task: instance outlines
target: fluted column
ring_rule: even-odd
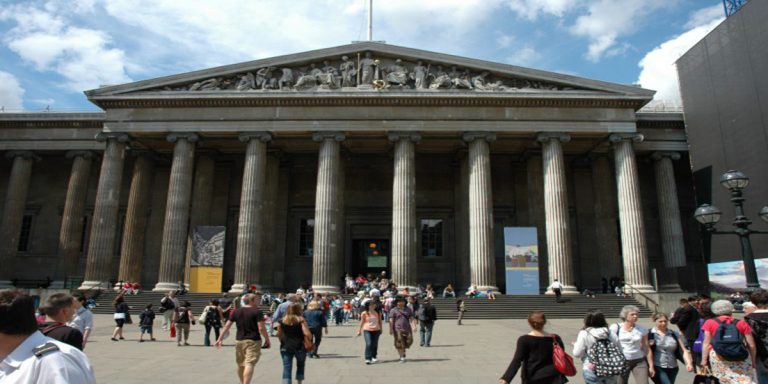
[[[263,264],[259,272],[259,276],[258,280],[264,285],[263,290],[275,291],[283,287],[275,285],[275,276],[277,261],[277,235],[279,231],[279,227],[277,223],[277,207],[278,195],[280,192],[279,186],[280,168],[280,156],[273,154],[268,154],[267,159],[265,175],[264,207],[262,215],[264,226],[264,235],[262,243]]]
[[[608,278],[621,276],[623,271],[619,243],[619,235],[616,223],[618,219],[617,214],[617,206],[616,189],[613,182],[615,178],[611,169],[609,158],[605,155],[594,155],[591,164],[594,195],[595,232],[597,240],[598,259],[600,263],[601,275]]]
[[[154,169],[153,155],[148,152],[139,152],[134,163],[129,193],[122,240],[120,264],[118,281],[141,282],[143,261],[145,250],[145,237],[147,226],[149,205]]]
[[[680,154],[676,152],[657,152],[652,155],[654,164],[661,234],[662,247],[664,258],[664,267],[669,270],[664,274],[667,278],[659,289],[666,291],[681,291],[678,281],[676,268],[686,266],[685,250],[676,183],[672,161],[680,159]]]
[[[58,249],[61,264],[62,278],[68,278],[79,275],[78,267],[81,248],[84,211],[87,196],[88,186],[93,160],[95,156],[93,152],[87,151],[71,151],[66,153],[65,157],[73,159],[61,224]]]
[[[469,216],[470,238],[470,273],[471,285],[477,286],[478,290],[484,291],[488,290],[499,291],[496,286],[495,261],[494,254],[493,213],[489,143],[495,140],[495,134],[487,132],[468,132],[463,134],[463,140],[469,143]]]
[[[339,201],[339,190],[342,182],[340,176],[340,142],[345,139],[344,134],[339,132],[318,132],[313,135],[313,140],[320,142],[316,195],[315,214],[313,269],[312,274],[312,285],[315,292],[331,292],[335,293],[340,291],[340,284],[343,272],[343,263],[338,232],[339,211],[343,202]]]
[[[230,291],[234,293],[244,292],[252,283],[260,287],[263,283],[258,280],[263,261],[263,257],[261,247],[264,228],[262,214],[264,199],[267,156],[267,143],[273,138],[269,132],[250,132],[239,136],[240,141],[247,143],[245,162],[242,186],[235,267],[235,282]]]
[[[96,197],[87,256],[86,269],[84,280],[79,289],[83,290],[94,289],[109,289],[109,280],[114,278],[112,270],[112,259],[114,254],[117,231],[119,206],[126,144],[130,139],[126,134],[114,133],[98,133],[96,139],[100,141],[106,141],[106,147],[103,156]]]
[[[394,156],[393,207],[391,248],[392,264],[392,280],[400,287],[408,287],[411,292],[415,292],[418,288],[417,280],[418,246],[418,225],[416,219],[416,210],[415,191],[416,185],[415,162],[415,144],[420,140],[421,136],[412,132],[393,132],[388,135],[389,140],[395,143]]]
[[[153,291],[166,291],[178,288],[178,282],[184,280],[184,267],[185,263],[191,191],[194,164],[195,148],[198,137],[195,133],[175,133],[168,135],[167,140],[174,144],[173,157],[167,199],[162,242],[158,281]]]
[[[192,191],[190,219],[189,220],[189,232],[187,238],[187,245],[184,270],[185,282],[190,283],[190,271],[193,248],[192,241],[197,226],[210,225],[211,209],[213,202],[213,196],[215,163],[214,152],[210,150],[196,151],[196,163]]]
[[[0,289],[12,287],[11,279],[15,277],[15,264],[21,225],[23,218],[30,181],[33,162],[40,159],[30,151],[11,151],[6,154],[6,157],[13,160],[9,181],[0,223],[0,235],[3,240],[0,244]]]
[[[647,249],[639,186],[639,178],[633,146],[632,142],[642,142],[643,136],[639,134],[611,134],[610,139],[614,147],[620,227],[624,266],[624,278],[626,282],[639,291],[648,292],[654,292],[649,276]]]
[[[563,286],[562,292],[578,294],[574,280],[568,197],[565,165],[562,144],[570,141],[570,136],[563,133],[542,133],[537,136],[537,141],[542,144],[542,159],[543,163],[545,224],[546,231],[549,275],[550,280],[557,279]]]

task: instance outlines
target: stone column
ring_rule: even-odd
[[[619,243],[619,235],[616,224],[617,220],[617,206],[616,189],[613,182],[612,172],[609,159],[606,155],[594,155],[591,162],[593,187],[595,198],[594,202],[595,230],[597,241],[598,258],[600,262],[601,274],[608,279],[621,276],[623,271]]]
[[[15,264],[21,225],[23,219],[28,191],[31,179],[31,174],[33,162],[40,159],[30,151],[11,151],[6,154],[7,158],[13,160],[9,181],[0,223],[0,235],[3,239],[0,249],[0,288],[12,288],[11,279],[15,278]]]
[[[562,293],[578,294],[574,280],[571,237],[566,172],[562,144],[570,141],[570,136],[563,133],[540,133],[537,137],[537,141],[542,143],[542,156],[543,164],[545,223],[547,243],[549,277],[552,281],[556,278],[563,286]]]
[[[197,226],[209,225],[211,218],[211,209],[213,202],[214,174],[215,170],[215,160],[213,151],[209,150],[199,151],[196,152],[196,163],[192,191],[191,208],[189,224],[189,233],[187,239],[187,246],[185,262],[185,282],[190,283],[190,273],[192,254],[192,240]]]
[[[142,277],[142,268],[145,249],[145,236],[147,227],[149,204],[154,172],[154,162],[153,155],[148,152],[139,152],[134,164],[129,194],[122,240],[120,264],[118,280],[123,281],[140,282]]]
[[[620,227],[624,266],[624,278],[626,282],[636,289],[642,292],[654,292],[649,275],[647,249],[639,186],[639,178],[633,146],[632,142],[640,142],[644,139],[642,135],[633,133],[634,134],[612,134],[609,138],[614,147]]]
[[[346,138],[342,132],[318,132],[313,135],[313,140],[320,142],[316,195],[313,262],[312,283],[314,291],[323,293],[327,292],[338,293],[344,269],[341,251],[343,247],[338,243],[339,239],[338,230],[339,211],[343,202],[339,201],[339,191],[342,181],[340,175],[340,143]]]
[[[167,199],[162,241],[158,280],[153,291],[165,291],[177,289],[179,281],[183,281],[189,219],[191,190],[193,174],[195,150],[195,145],[199,138],[195,133],[173,133],[168,135],[167,140],[174,144],[173,157]]]
[[[262,221],[262,213],[264,201],[267,155],[267,143],[273,138],[269,132],[251,132],[239,135],[240,142],[247,142],[241,197],[236,254],[234,284],[229,292],[240,293],[246,290],[250,284],[255,284],[260,288],[263,283],[258,280],[263,262],[263,256],[261,250],[264,226]]]
[[[535,155],[529,155],[526,161],[527,187],[527,206],[529,219],[529,223],[536,227],[539,253],[539,278],[540,292],[545,292],[549,284],[549,269],[543,267],[548,265],[548,260],[546,232],[546,219],[544,205],[543,161],[541,156]]]
[[[471,285],[477,286],[477,290],[484,291],[489,290],[498,291],[495,282],[495,270],[493,221],[493,214],[489,144],[496,138],[494,133],[484,132],[468,132],[463,134],[463,140],[469,143],[469,154],[468,158],[469,174],[469,218],[470,240],[470,273]]]
[[[654,164],[661,234],[662,247],[664,258],[664,267],[669,270],[664,274],[667,278],[659,289],[665,291],[681,291],[677,276],[677,267],[682,267],[686,265],[685,250],[676,183],[672,161],[680,159],[680,154],[676,152],[657,152],[652,155]]]
[[[277,236],[279,227],[276,222],[277,212],[277,202],[280,191],[279,187],[280,165],[281,160],[279,154],[268,154],[267,159],[265,173],[264,204],[263,203],[262,222],[264,223],[263,238],[261,246],[261,252],[263,256],[263,263],[259,271],[258,280],[263,286],[262,289],[274,292],[280,288],[275,283],[275,279],[277,251]]]
[[[69,151],[65,156],[73,159],[72,167],[67,191],[59,237],[59,246],[58,250],[61,264],[62,278],[68,279],[74,276],[81,276],[78,269],[81,250],[84,210],[88,189],[88,183],[95,154],[89,151]]]
[[[418,292],[417,275],[418,251],[418,227],[416,215],[416,206],[415,193],[416,183],[415,160],[415,144],[422,138],[419,134],[411,132],[393,132],[388,135],[389,140],[395,143],[394,158],[393,207],[391,249],[392,254],[392,280],[400,287],[407,287],[410,292]]]
[[[98,133],[96,139],[100,141],[106,141],[106,147],[103,156],[91,228],[84,281],[81,285],[80,290],[98,289],[109,289],[109,281],[114,278],[111,265],[115,249],[115,245],[118,222],[118,216],[125,150],[129,138],[126,134],[116,133]]]

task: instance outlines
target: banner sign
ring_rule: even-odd
[[[506,280],[506,294],[510,295],[517,294],[539,294],[539,257],[537,231],[536,227],[504,227],[505,254]]]
[[[221,286],[223,271],[223,265],[226,227],[222,226],[196,226],[193,233],[190,279],[190,291],[198,293],[217,293],[221,292]]]

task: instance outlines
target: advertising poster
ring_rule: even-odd
[[[708,264],[708,274],[709,278],[711,295],[713,299],[722,298],[738,291],[742,291],[746,289],[746,278],[743,261],[736,261],[713,263]],[[754,260],[757,271],[759,281],[762,288],[768,287],[768,258]]]
[[[190,291],[202,293],[217,293],[221,291],[221,282],[222,278],[226,228],[223,226],[197,226],[193,232],[191,265],[190,278]]]
[[[504,227],[505,254],[506,280],[506,294],[510,295],[515,294],[519,295],[524,294],[539,294],[539,257],[537,237],[537,229],[534,227]]]

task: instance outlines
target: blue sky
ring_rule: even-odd
[[[118,84],[279,55],[340,45],[366,38],[367,0],[216,0],[163,1],[159,0],[102,0],[20,1],[0,0],[0,106],[6,111],[41,110],[49,106],[53,111],[99,110],[84,98],[82,91],[106,84]],[[658,91],[657,102],[672,105],[680,104],[674,61],[720,22],[725,14],[720,0],[374,0],[374,39],[392,44],[523,66],[625,84],[638,84]]]

